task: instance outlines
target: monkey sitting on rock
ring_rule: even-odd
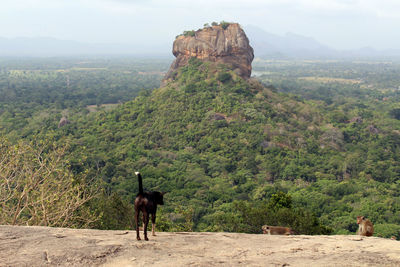
[[[357,224],[359,224],[359,228],[357,232],[358,235],[365,236],[372,236],[374,232],[374,230],[372,222],[368,219],[367,219],[363,216],[357,216]]]

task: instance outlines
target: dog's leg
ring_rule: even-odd
[[[141,240],[139,232],[139,224],[138,226],[139,220],[139,210],[137,209],[135,209],[135,218],[136,228],[137,240]]]
[[[152,214],[152,236],[156,236],[155,232],[156,220],[156,214],[154,214],[156,213]]]
[[[149,221],[149,215],[147,211],[145,211],[143,212],[144,216],[144,236],[146,241],[148,241],[149,240],[147,236],[147,228]]]

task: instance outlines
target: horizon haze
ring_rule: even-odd
[[[400,49],[400,37],[397,33],[400,23],[400,2],[392,0],[328,0],[324,1],[304,0],[285,0],[281,1],[263,0],[220,0],[196,2],[192,1],[172,0],[167,3],[160,0],[61,0],[57,1],[47,0],[5,0],[0,10],[1,23],[0,32],[0,41],[12,41],[21,37],[27,41],[34,39],[51,39],[64,40],[73,43],[95,44],[108,49],[125,47],[122,51],[130,51],[129,47],[137,49],[138,53],[159,51],[161,55],[170,50],[175,36],[186,30],[199,29],[206,23],[225,21],[240,23],[246,30],[247,26],[255,26],[266,33],[284,37],[293,34],[312,39],[322,47],[338,50],[350,50],[370,48],[378,50]]]

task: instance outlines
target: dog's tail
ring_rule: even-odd
[[[136,172],[134,173],[138,176],[139,190],[139,194],[143,194],[143,190],[142,179],[140,172]]]

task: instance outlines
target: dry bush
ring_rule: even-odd
[[[57,147],[53,144],[37,145],[30,143],[20,142],[14,146],[4,139],[0,139],[0,224],[25,225],[35,225],[61,227],[86,227],[96,220],[95,216],[91,214],[86,204],[96,195],[96,187],[85,182],[85,174],[75,175],[71,172],[68,162],[65,158],[67,146]]]

